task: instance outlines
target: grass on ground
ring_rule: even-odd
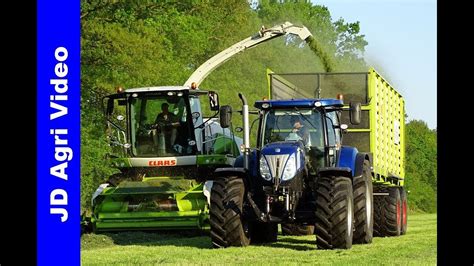
[[[210,236],[190,232],[178,234],[174,233],[146,232],[130,232],[95,234],[86,234],[81,237],[81,249],[82,265],[137,264],[141,265],[170,264],[227,264],[270,265],[279,264],[290,265],[305,264],[322,265],[326,264],[337,265],[435,265],[437,256],[437,244],[436,240],[437,228],[436,214],[413,214],[408,217],[408,234],[398,237],[374,238],[373,243],[368,245],[355,245],[349,250],[317,250],[314,236],[278,236],[278,242],[269,244],[250,246],[242,248],[233,247],[225,249],[212,249]]]

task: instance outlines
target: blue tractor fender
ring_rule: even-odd
[[[370,153],[358,152],[357,148],[353,147],[346,146],[342,146],[338,162],[338,167],[346,167],[351,169],[351,173],[352,177],[362,175],[362,171],[364,160],[368,160],[372,165],[372,154]]]
[[[243,155],[239,155],[236,159],[234,163],[234,167],[242,167],[243,169],[244,159]]]
[[[362,175],[363,167],[364,160],[368,160],[370,164],[371,167],[372,165],[372,154],[370,153],[363,153],[361,152],[357,154],[355,166],[355,172],[354,176],[358,176]]]
[[[248,178],[255,177],[257,174],[257,169],[258,165],[256,165],[256,161],[257,155],[255,150],[254,150],[250,153],[249,164],[249,168],[247,172],[244,168],[244,156],[242,155],[238,156],[235,161],[233,167],[218,168],[214,171],[214,175],[215,177],[220,176],[218,177],[238,176],[245,179]]]
[[[249,163],[249,175],[253,177],[256,177],[258,173],[257,172],[258,167],[257,160],[257,152],[256,150],[252,150],[250,154]],[[244,157],[245,156],[241,155],[237,157],[234,163],[234,167],[239,168],[243,168],[244,166]]]
[[[342,176],[347,177],[352,179],[351,169],[348,167],[321,167],[318,171],[318,175],[321,176]]]
[[[355,172],[356,166],[357,156],[358,152],[357,148],[353,147],[346,146],[342,146],[340,152],[337,167],[346,167],[351,169],[351,176],[355,176]]]
[[[217,168],[214,172],[214,176],[217,177],[223,177],[238,176],[243,178],[245,177],[247,173],[243,167],[226,167],[224,168]]]

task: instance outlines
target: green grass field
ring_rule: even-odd
[[[355,245],[349,250],[317,250],[314,236],[291,237],[279,235],[278,242],[269,244],[239,248],[215,249],[211,247],[210,237],[193,233],[176,234],[151,232],[130,232],[99,234],[85,234],[81,238],[82,265],[106,265],[115,264],[126,265],[135,264],[144,265],[167,264],[233,264],[266,265],[282,264],[286,265],[309,264],[319,265],[323,264],[344,265],[435,265],[437,256],[437,227],[436,214],[418,214],[409,216],[407,234],[399,237],[381,238],[376,237],[371,245]]]

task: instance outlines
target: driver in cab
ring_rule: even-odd
[[[302,141],[305,146],[308,144],[309,137],[309,133],[308,129],[304,126],[302,122],[301,117],[297,116],[291,116],[291,117],[290,121],[293,126],[293,128],[288,136],[285,140],[294,140],[298,141],[298,140]]]
[[[162,113],[158,114],[155,120],[155,126],[157,129],[158,133],[161,133],[165,135],[167,149],[169,149],[174,143],[176,139],[177,133],[177,128],[180,124],[177,116],[173,113],[169,112],[169,104],[164,102],[161,106]]]

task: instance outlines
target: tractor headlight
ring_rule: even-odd
[[[260,158],[260,162],[259,166],[261,177],[268,181],[272,180],[271,179],[271,176],[269,167],[267,162],[263,155]]]
[[[289,158],[287,161],[281,177],[282,181],[286,181],[289,180],[295,176],[297,168],[296,163],[296,157],[294,152]]]

